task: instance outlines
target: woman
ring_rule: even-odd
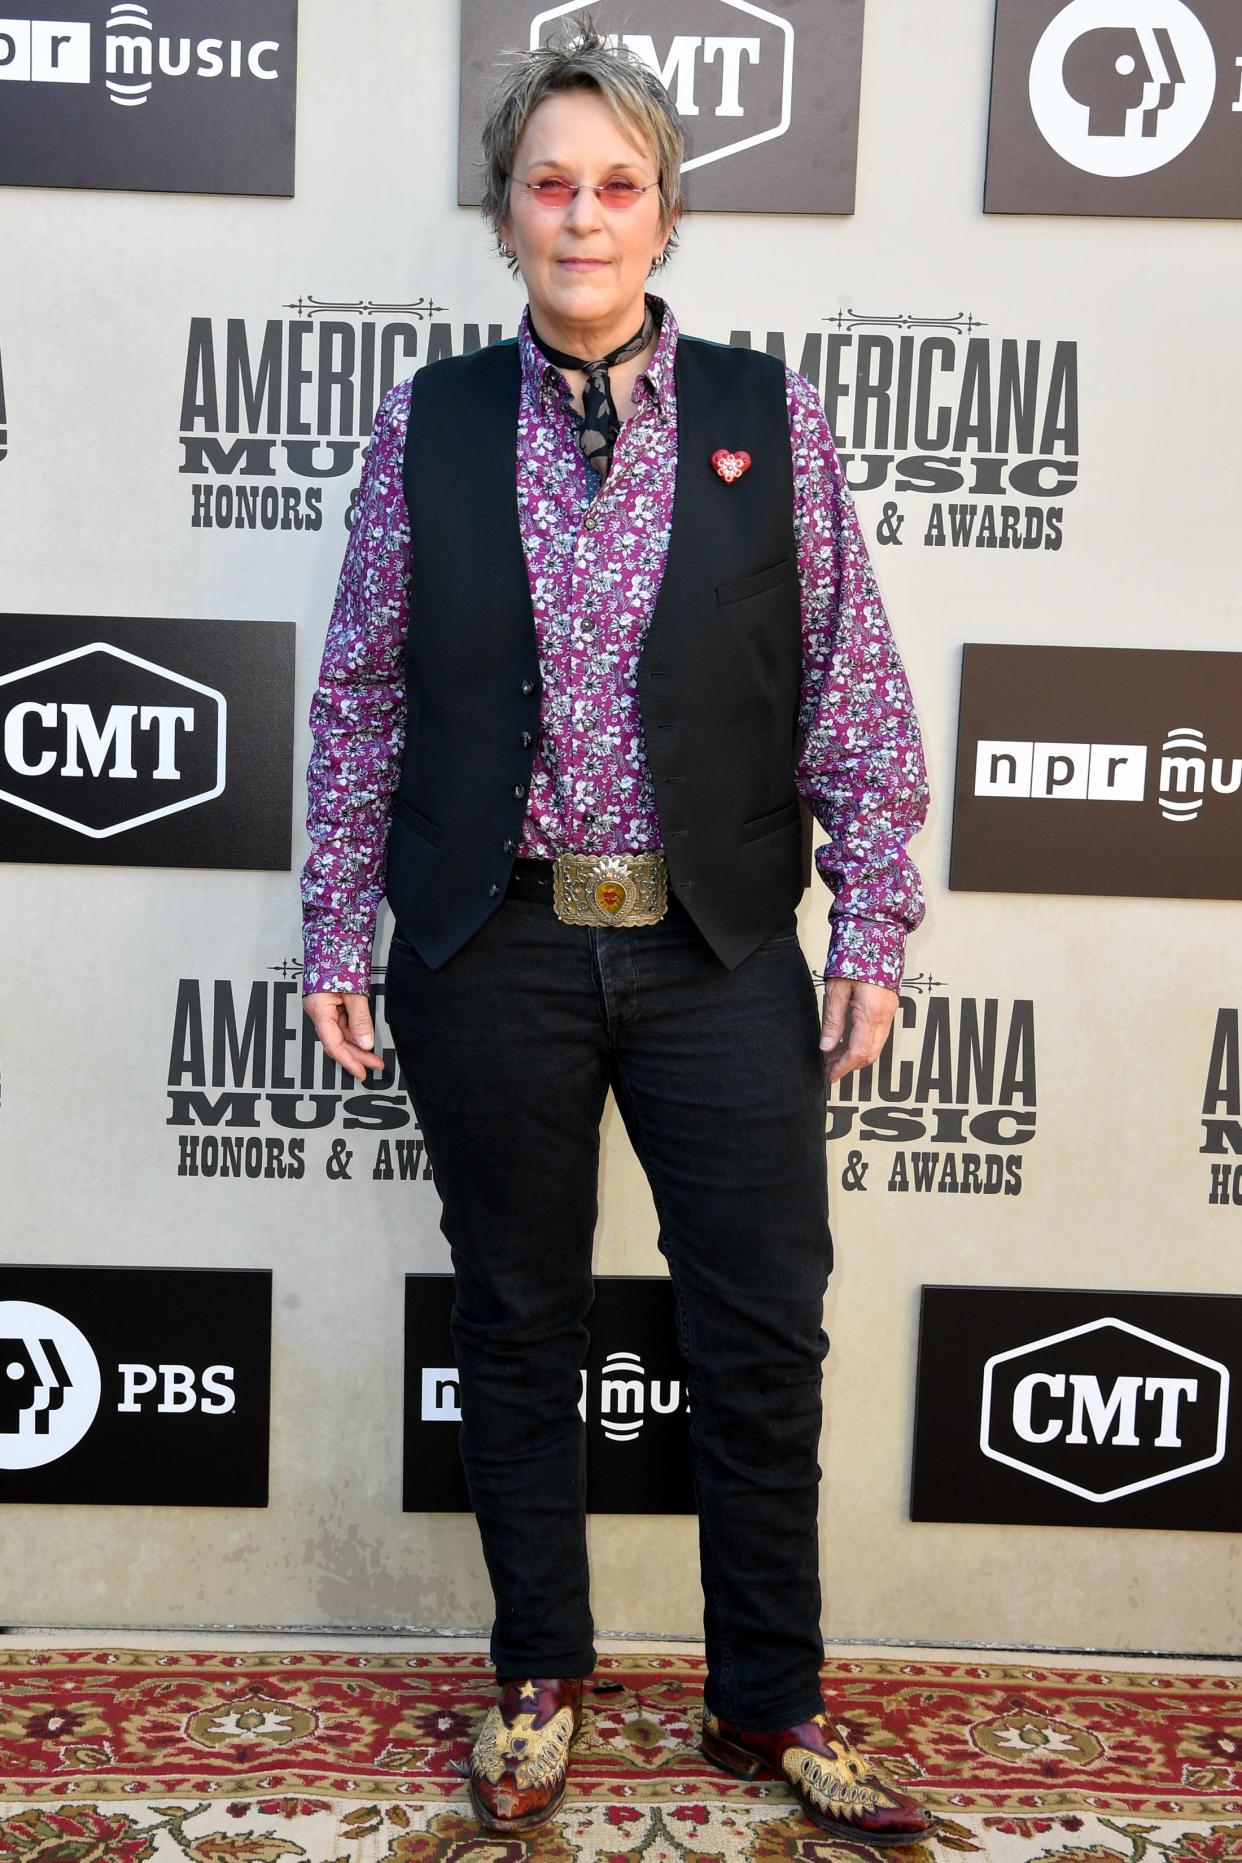
[[[680,338],[672,311],[644,285],[667,258],[680,214],[681,125],[658,78],[579,19],[573,42],[516,57],[489,103],[485,212],[530,298],[515,341],[425,368],[386,396],[375,423],[312,713],[310,855],[304,876],[307,1009],[329,1054],[358,1079],[379,1066],[367,1004],[375,910],[385,889],[397,920],[386,972],[387,1014],[436,1177],[454,1268],[462,1453],[496,1603],[492,1648],[499,1692],[474,1745],[470,1793],[481,1821],[502,1832],[538,1825],[559,1805],[593,1649],[584,1519],[584,1434],[576,1403],[591,1299],[600,1117],[610,1088],[653,1190],[688,1369],[707,1654],[703,1751],[737,1775],[785,1777],[815,1824],[870,1841],[913,1842],[932,1820],[870,1770],[827,1718],[819,1687],[818,1463],[823,1294],[831,1259],[823,1134],[825,1082],[877,1057],[896,1005],[905,936],[923,910],[905,842],[923,818],[925,781],[917,723],[821,407],[812,386],[768,356]],[[799,796],[828,831],[818,866],[835,893],[822,1032],[793,914],[807,878]]]

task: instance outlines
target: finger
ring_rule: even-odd
[[[852,1043],[839,1054],[824,1056],[825,1075],[829,1083],[833,1083],[849,1073],[869,1064],[873,1057],[864,1049]]]
[[[322,1047],[331,1060],[359,1081],[365,1080],[368,1070],[382,1072],[385,1066],[381,1057],[363,1050],[352,1040],[348,1026],[347,1002],[338,999],[331,999],[309,1012]]]
[[[851,1019],[848,1047],[851,1053],[859,1056],[854,1065],[870,1065],[877,1060],[883,1051],[888,1037],[889,1025],[885,1020],[865,1017],[855,1013]]]
[[[385,1063],[379,1056],[360,1049],[344,1037],[339,1037],[331,1044],[324,1042],[325,1052],[346,1071],[359,1081],[365,1080],[369,1071],[379,1073],[384,1071]]]
[[[355,1046],[361,1049],[373,1049],[375,1044],[373,1024],[367,998],[358,994],[345,995],[344,1002],[349,1036]]]
[[[316,1025],[322,1047],[328,1058],[361,1082],[365,1077],[366,1071],[359,1051],[352,1046],[335,1018],[325,1019]]]
[[[831,979],[826,982],[820,1046],[823,1050],[834,1050],[844,1040],[847,1011],[851,993],[851,985],[847,979]]]
[[[363,1067],[357,1078],[365,1078],[366,1069],[381,1074],[386,1067],[382,1057],[373,1052],[375,1045],[375,1032],[368,1001],[364,996],[351,994],[345,997],[344,1006],[348,1024],[347,1043],[351,1059]]]
[[[887,1028],[874,1022],[862,1021],[856,1015],[851,1022],[849,1040],[849,1050],[860,1055],[859,1065],[868,1065],[876,1061],[883,1050],[887,1036]]]

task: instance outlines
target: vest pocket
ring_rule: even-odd
[[[787,828],[799,820],[799,803],[796,799],[791,803],[770,813],[743,823],[738,832],[739,846],[760,839]]]
[[[797,579],[797,564],[789,557],[771,566],[741,578],[716,584],[716,595],[718,606],[725,606],[765,592]]]
[[[394,812],[398,818],[418,836],[434,846],[438,846],[441,839],[441,828],[407,802],[399,793],[395,798]]]

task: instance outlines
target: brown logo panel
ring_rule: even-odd
[[[1242,217],[1242,13],[1233,0],[997,0],[985,211],[998,212],[1194,217]]]
[[[964,651],[950,883],[952,889],[1242,899],[1242,653],[971,644]]]
[[[864,0],[630,0],[600,0],[590,11],[602,33],[617,36],[659,74],[675,102],[688,138],[682,181],[688,206],[699,211],[853,213],[854,207]],[[504,53],[548,44],[563,33],[579,2],[541,6],[537,0],[462,0],[458,204],[475,206],[481,198],[480,136],[487,93],[502,71]]]

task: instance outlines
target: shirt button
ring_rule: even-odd
[[[533,694],[535,690],[535,685],[533,680],[527,678],[522,681],[521,690],[523,696],[529,696]]]
[[[513,794],[516,799],[523,799],[526,795],[526,786],[520,783],[514,785],[513,790]]]
[[[523,731],[521,735],[521,744],[523,748],[529,748],[533,743],[533,735],[528,731]]]
[[[489,886],[489,896],[494,897],[498,895],[501,889],[498,883],[494,882]]]
[[[587,812],[582,816],[585,823],[593,823],[595,819],[595,816],[593,812]]]

